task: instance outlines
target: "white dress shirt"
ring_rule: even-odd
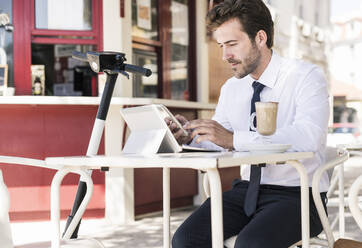
[[[299,60],[282,58],[274,52],[266,69],[257,81],[266,86],[261,93],[260,98],[264,102],[269,101],[278,102],[277,129],[274,135],[268,136],[269,142],[277,144],[292,144],[290,151],[311,152],[316,153],[313,158],[300,161],[307,168],[309,179],[309,185],[312,185],[312,176],[316,169],[324,163],[324,154],[325,150],[329,115],[329,103],[326,79],[321,69],[315,65]],[[240,79],[232,77],[222,86],[219,99],[213,120],[217,121],[224,127],[234,133],[233,142],[235,150],[242,150],[243,144],[262,143],[264,139],[256,132],[249,131],[250,106],[253,93],[252,84],[255,80],[249,75]],[[298,172],[291,165],[268,165],[262,168],[261,184],[269,184],[287,186],[300,186],[300,180]],[[321,192],[328,191],[329,181],[326,172],[321,179]],[[243,169],[242,180],[249,180],[250,172],[250,164]],[[200,142],[199,146],[210,148],[215,148],[216,145],[209,142]]]

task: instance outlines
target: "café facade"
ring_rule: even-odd
[[[13,30],[4,32],[7,67],[7,89],[3,90],[0,98],[1,126],[0,154],[40,159],[51,156],[85,155],[90,137],[106,76],[92,72],[87,64],[71,58],[72,51],[113,51],[125,53],[128,63],[144,66],[152,70],[152,77],[146,78],[131,74],[129,79],[119,75],[108,115],[105,130],[98,154],[119,155],[126,140],[127,131],[119,112],[121,108],[152,103],[162,103],[169,107],[173,113],[182,113],[191,118],[210,117],[215,106],[208,103],[208,78],[207,39],[203,21],[208,5],[207,1],[177,1],[81,0],[77,1],[17,0],[4,0],[1,5],[2,12],[8,14]],[[129,220],[141,214],[162,210],[162,171],[158,169],[116,169],[108,172],[94,171],[92,176],[95,184],[93,196],[85,215],[89,217],[107,217],[120,222]],[[48,219],[50,206],[50,185],[54,170],[16,165],[0,165],[10,193],[10,219],[16,221]],[[198,193],[198,173],[192,170],[176,169],[171,172],[172,207],[193,206],[195,197]],[[61,207],[63,218],[67,215],[72,206],[79,177],[70,175],[63,181]],[[200,40],[195,34],[203,34]]]
[[[54,156],[73,156],[86,154],[89,141],[101,95],[106,81],[106,75],[94,73],[85,62],[78,61],[72,58],[72,51],[86,52],[91,51],[112,51],[124,53],[128,63],[146,67],[152,70],[152,76],[147,78],[131,74],[129,79],[121,75],[117,80],[98,154],[120,155],[129,132],[120,114],[120,108],[156,103],[164,104],[175,114],[180,113],[189,118],[211,118],[217,101],[220,87],[231,74],[230,68],[221,60],[221,51],[206,32],[205,19],[208,8],[219,1],[167,0],[61,0],[1,0],[0,13],[8,14],[10,30],[0,30],[4,40],[2,47],[6,55],[7,80],[0,93],[0,150],[1,155],[18,156],[39,159]],[[162,210],[162,169],[111,169],[107,172],[93,171],[94,193],[84,217],[106,217],[116,223],[122,223],[133,220],[137,216]],[[2,164],[1,169],[10,193],[10,217],[12,221],[43,220],[48,219],[50,214],[50,184],[55,171],[42,168]],[[174,168],[171,172],[171,207],[175,208],[199,204],[203,199],[201,173],[193,170]],[[64,180],[61,192],[61,213],[63,218],[68,215],[73,203],[79,177],[71,175]],[[231,187],[230,182],[241,173],[238,167],[220,170],[224,189]],[[284,56],[294,49],[284,45],[284,39],[277,40],[275,49]],[[294,31],[302,33],[303,23],[294,21]],[[315,54],[322,62],[326,58],[319,55],[320,47]],[[272,9],[273,19],[279,13]]]

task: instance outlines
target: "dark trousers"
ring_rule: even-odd
[[[248,185],[248,181],[241,181],[237,179],[233,183],[233,189],[223,193],[223,206],[224,240],[236,235],[237,237],[235,248],[286,248],[301,240],[301,214],[300,187],[288,187],[272,185],[260,185],[260,188],[257,209],[254,215],[250,217],[246,216],[243,209],[246,192]],[[208,248],[212,247],[211,238],[211,222],[210,199],[207,199],[196,211],[191,214],[177,230],[172,239],[172,248]],[[310,191],[310,233],[311,237],[318,235],[323,229]],[[322,200],[325,204],[326,198],[325,193],[322,193]]]

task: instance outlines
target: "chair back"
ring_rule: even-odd
[[[336,148],[328,147],[326,149],[326,161],[324,165],[318,168],[315,172],[313,176],[312,187],[313,198],[321,221],[323,226],[323,229],[326,235],[328,243],[328,247],[332,248],[335,240],[323,205],[320,194],[320,183],[323,173],[329,170],[333,171],[334,167],[341,164],[348,159],[349,155],[348,150]]]
[[[362,212],[359,206],[360,205],[359,202],[358,194],[360,190],[361,188],[362,190],[362,175],[360,175],[355,181],[352,185],[350,189],[348,198],[349,206],[351,213],[359,227],[362,231]]]

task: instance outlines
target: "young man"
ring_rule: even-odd
[[[222,87],[216,111],[212,120],[199,120],[187,121],[183,116],[176,116],[190,131],[189,137],[182,136],[181,131],[176,129],[174,124],[169,123],[170,128],[180,143],[190,143],[197,146],[210,147],[218,147],[231,150],[240,150],[244,143],[262,143],[262,137],[256,132],[250,131],[249,119],[251,112],[255,111],[255,101],[268,101],[279,102],[276,133],[269,137],[269,142],[277,144],[291,144],[294,151],[310,151],[315,153],[314,158],[302,161],[309,174],[310,186],[314,171],[323,163],[326,141],[329,112],[327,85],[321,69],[311,64],[301,61],[282,58],[272,50],[273,40],[273,23],[269,10],[261,0],[226,0],[210,10],[207,16],[208,28],[213,34],[223,53],[223,60],[230,64],[234,74]],[[300,209],[301,205],[298,172],[290,165],[270,165],[264,167],[250,166],[243,170],[242,180],[235,179],[231,190],[223,193],[223,205],[224,239],[237,235],[235,247],[260,248],[286,248],[301,239]],[[211,230],[210,203],[209,198],[177,229],[172,241],[173,248],[193,247],[198,248],[211,247]],[[311,236],[316,236],[323,230],[314,204],[311,197],[310,212],[310,224]],[[322,192],[328,191],[328,178],[325,174],[321,183]],[[252,185],[256,180],[258,185],[260,179],[260,187],[255,189]],[[321,198],[326,199],[323,192]]]

